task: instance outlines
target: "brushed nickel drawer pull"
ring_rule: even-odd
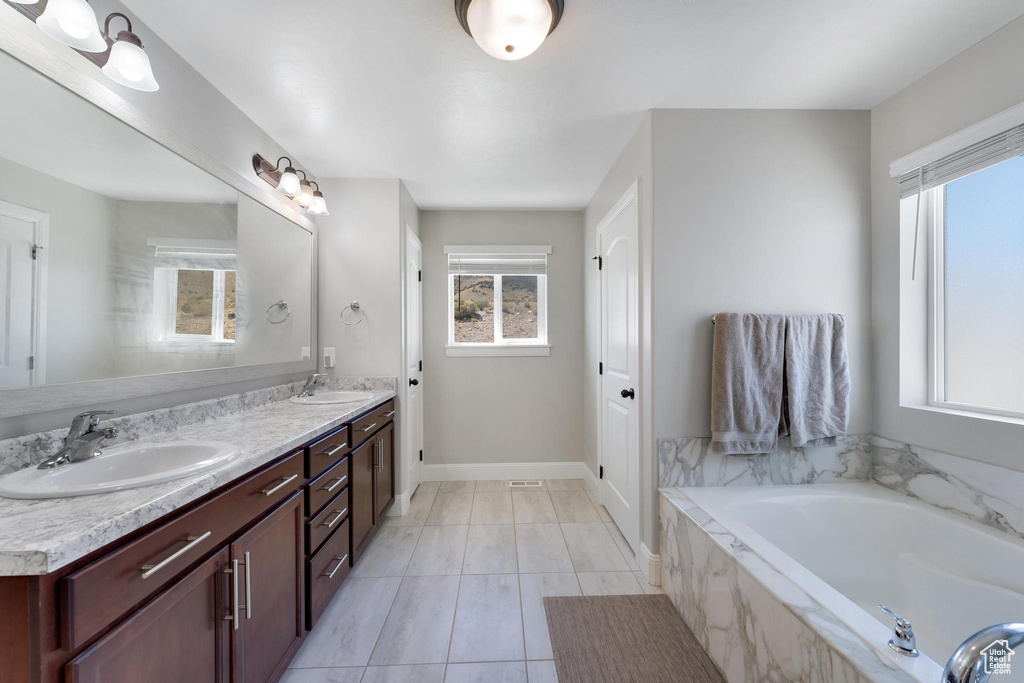
[[[373,423],[368,426],[361,429],[360,431],[365,433],[366,432],[367,432],[375,427],[376,427],[376,423]]]
[[[141,566],[142,579],[148,578],[162,569],[172,562],[186,553],[211,536],[212,532],[208,531],[199,536],[191,536],[187,537],[188,544],[155,564],[149,564]]]
[[[383,416],[385,418],[389,418],[394,416],[396,411],[394,410],[391,411]]]
[[[339,445],[326,453],[327,457],[331,457],[341,450],[348,446],[347,442],[346,442]]]
[[[325,572],[321,575],[329,579],[333,579],[338,570],[343,566],[345,562],[348,558],[347,552],[344,556],[335,558],[338,562],[337,566],[333,570],[329,572]]]
[[[246,618],[247,620],[251,618],[251,578],[250,567],[251,565],[250,552],[246,551],[244,554],[245,576],[246,583],[245,590],[245,606]]]
[[[342,483],[346,481],[348,477],[347,475],[344,475],[335,479],[334,483],[330,486],[326,486],[322,489],[328,492],[332,492],[336,488]]]
[[[238,588],[238,567],[239,561],[235,558],[232,562],[232,569],[225,570],[232,575],[232,601],[231,614],[224,618],[233,622],[232,627],[236,631],[239,627],[239,611]]]
[[[326,526],[331,529],[348,511],[347,507],[339,511],[336,511],[337,515],[331,521],[324,524]]]
[[[270,489],[266,489],[262,490],[262,493],[267,496],[269,496],[276,492],[285,486],[292,481],[298,478],[298,474],[294,474],[289,477],[285,478],[276,486]]]

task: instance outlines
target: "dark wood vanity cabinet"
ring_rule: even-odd
[[[352,550],[353,558],[356,562],[381,524],[394,500],[394,421],[395,410],[393,401],[386,404],[367,416],[353,423],[353,434],[360,424],[374,425],[374,429],[367,432],[362,443],[352,454]]]

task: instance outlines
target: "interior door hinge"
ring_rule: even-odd
[[[603,362],[599,362],[599,375],[603,375]]]
[[[601,256],[596,256],[591,259],[594,260],[598,260],[599,270],[603,270],[603,257]]]
[[[34,370],[35,364],[34,354],[33,356],[29,356],[28,361],[28,369],[30,370]]]
[[[31,248],[31,260],[38,260],[38,252],[45,247],[35,244],[33,244]]]
[[[420,450],[419,453],[419,461],[422,462],[423,460],[423,450]]]
[[[603,466],[599,466],[599,479],[603,479]]]

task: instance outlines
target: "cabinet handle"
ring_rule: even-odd
[[[326,453],[327,457],[331,457],[341,450],[348,446],[347,442],[339,445]]]
[[[376,427],[376,423],[373,423],[361,429],[360,431],[365,433]]]
[[[183,547],[162,560],[154,564],[149,564],[141,566],[142,578],[144,579],[148,578],[162,569],[166,566],[186,553],[211,536],[212,532],[208,531],[199,536],[190,536],[185,539],[189,542]]]
[[[270,489],[265,489],[261,492],[268,497],[282,488],[290,482],[298,478],[297,474],[293,475],[284,479],[277,485]]]
[[[238,567],[239,561],[236,559],[232,561],[232,568],[224,570],[232,576],[232,589],[231,614],[227,615],[225,619],[233,622],[232,626],[233,630],[237,630],[239,626],[238,595]]]
[[[329,522],[323,524],[331,529],[348,511],[347,507],[337,512],[337,515]]]
[[[390,418],[394,416],[396,411],[393,410],[383,416],[385,418]]]
[[[343,566],[345,562],[348,558],[347,552],[344,556],[335,558],[338,562],[337,566],[333,570],[329,572],[325,572],[321,575],[329,579],[333,579],[338,570]]]
[[[251,578],[250,567],[251,565],[250,552],[246,551],[244,554],[245,576],[245,606],[246,618],[247,620],[251,618]]]
[[[322,489],[328,492],[332,492],[336,488],[343,482],[347,480],[347,475],[344,475],[335,479],[334,483],[330,486],[326,486]]]

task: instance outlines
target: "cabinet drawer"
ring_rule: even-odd
[[[303,451],[298,450],[267,469],[249,476],[222,492],[131,542],[62,579],[60,583],[62,646],[68,650],[76,649],[97,633],[164,587],[182,571],[225,543],[236,533],[297,490],[302,483]]]
[[[306,562],[306,580],[308,588],[307,621],[307,629],[312,629],[320,616],[351,570],[349,548],[350,522],[346,519],[329,538],[323,547]]]
[[[307,447],[305,476],[308,478],[316,476],[335,463],[341,457],[347,454],[350,450],[349,425],[344,425],[343,427]]]
[[[307,516],[313,516],[330,500],[349,485],[349,457],[345,458],[306,486],[306,506],[305,511]]]
[[[306,552],[312,554],[330,534],[342,524],[349,516],[349,489],[345,488],[318,514],[306,522]]]
[[[393,419],[395,415],[395,404],[394,400],[390,400],[354,422],[352,425],[352,447],[354,448],[365,442],[373,434]]]

